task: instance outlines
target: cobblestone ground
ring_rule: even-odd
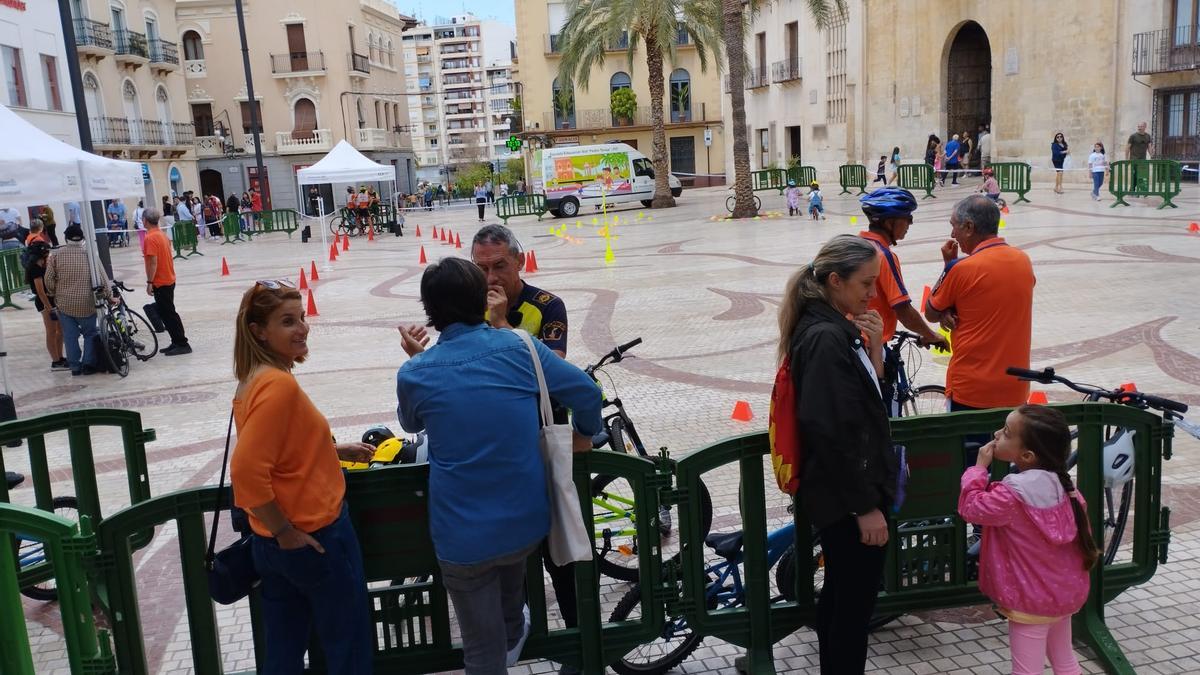
[[[831,235],[855,231],[856,200],[827,193],[828,221],[778,217],[740,223],[720,222],[726,189],[686,191],[679,208],[664,212],[619,210],[610,266],[590,212],[576,221],[517,219],[511,223],[541,267],[529,281],[564,296],[571,318],[569,357],[577,364],[589,363],[619,342],[642,336],[636,358],[608,371],[649,446],[667,445],[679,456],[731,435],[764,428],[777,336],[775,313],[786,277]],[[1014,206],[1002,234],[1031,255],[1038,276],[1033,341],[1034,367],[1052,365],[1071,378],[1112,386],[1133,380],[1141,389],[1200,405],[1200,306],[1195,288],[1200,271],[1200,235],[1187,233],[1187,223],[1200,219],[1200,193],[1189,185],[1176,210],[1154,210],[1157,201],[1112,210],[1077,187],[1060,197],[1041,185],[1031,195],[1033,203]],[[134,364],[128,378],[49,373],[40,320],[32,311],[4,312],[9,374],[21,416],[92,406],[138,409],[159,439],[148,448],[153,493],[217,482],[231,391],[231,334],[239,294],[258,278],[296,277],[315,258],[320,266],[328,249],[276,235],[236,246],[201,243],[202,256],[179,262],[178,302],[196,353]],[[310,360],[297,368],[298,378],[341,438],[353,438],[373,423],[395,425],[394,372],[404,358],[393,326],[423,319],[418,296],[418,245],[432,258],[467,253],[429,240],[431,226],[450,226],[467,240],[476,227],[474,209],[409,215],[407,237],[352,241],[352,248],[322,273],[315,293],[320,315],[311,319]],[[1164,472],[1164,502],[1174,510],[1170,560],[1148,584],[1128,591],[1108,606],[1108,624],[1139,672],[1200,672],[1200,532],[1200,443],[1183,436]],[[1005,628],[986,607],[906,616],[872,635],[870,670],[891,673],[1007,673]],[[167,526],[135,559],[151,670],[162,674],[192,671],[174,531]],[[899,248],[910,290],[932,283],[941,269],[938,248],[949,234],[949,209],[967,187],[923,201],[908,239]],[[66,671],[57,606],[25,600],[25,610],[40,672]],[[128,503],[118,438],[100,433],[95,436],[106,513]],[[223,654],[228,668],[251,668],[253,651],[245,607],[220,609]],[[803,629],[775,646],[779,672],[816,672],[815,636]],[[736,476],[731,470],[707,477],[716,508],[714,531],[737,529]],[[709,638],[679,672],[731,672],[736,648]],[[141,261],[135,250],[113,251],[116,275],[140,289]],[[71,492],[68,457],[51,456],[58,493]],[[929,358],[917,377],[921,383],[941,382],[945,365]],[[748,424],[729,420],[738,399],[749,401],[756,417]],[[29,466],[23,450],[5,449],[5,463],[19,471]],[[612,582],[603,589],[610,608],[627,588]],[[550,663],[523,663],[513,672],[548,673]],[[761,193],[768,209],[787,212],[779,196]],[[1086,672],[1101,671],[1080,644]],[[13,500],[30,504],[33,491],[23,487]],[[229,261],[231,276],[219,276],[222,255]],[[776,517],[785,502],[769,494]],[[1064,391],[1050,391],[1051,399],[1070,400]],[[412,236],[419,223],[425,238]]]

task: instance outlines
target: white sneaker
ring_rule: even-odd
[[[531,632],[531,623],[529,607],[524,605],[522,611],[524,621],[522,635],[517,644],[507,652],[506,667],[513,667],[520,659],[521,652]]]

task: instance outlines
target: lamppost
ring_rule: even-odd
[[[261,143],[262,129],[258,114],[257,100],[255,96],[244,18],[243,0],[235,0],[235,4],[242,55],[243,65],[249,104],[250,127],[253,132],[253,138],[257,178],[261,197],[264,207],[270,204],[270,187],[264,164]],[[60,0],[62,4],[68,0]]]

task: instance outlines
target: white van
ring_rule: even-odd
[[[651,160],[637,150],[625,143],[548,148],[534,151],[531,167],[531,192],[545,194],[550,212],[557,217],[575,217],[583,206],[615,205],[639,202],[648,207],[653,199],[655,174]],[[674,175],[668,175],[672,196],[679,197],[682,192],[682,184]]]

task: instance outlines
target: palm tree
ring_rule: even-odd
[[[757,215],[753,202],[748,140],[745,116],[744,82],[746,59],[744,44],[746,17],[744,10],[747,6],[752,13],[758,4],[757,0],[721,0],[722,32],[727,57],[732,116],[734,183],[735,206],[732,214],[733,218],[745,218]],[[818,30],[823,30],[837,20],[846,16],[846,0],[806,0],[809,11]],[[758,68],[763,69],[766,64],[757,64]]]
[[[668,181],[669,170],[664,121],[665,80],[664,62],[674,62],[677,34],[685,30],[696,50],[702,70],[706,72],[710,55],[720,62],[721,18],[718,5],[711,0],[569,0],[567,7],[568,18],[558,37],[562,46],[559,76],[566,88],[577,82],[585,91],[593,69],[604,64],[607,50],[613,45],[626,44],[628,60],[632,63],[639,46],[644,46],[647,67],[653,137],[652,157],[655,173],[655,190],[651,208],[671,207],[675,205]]]

